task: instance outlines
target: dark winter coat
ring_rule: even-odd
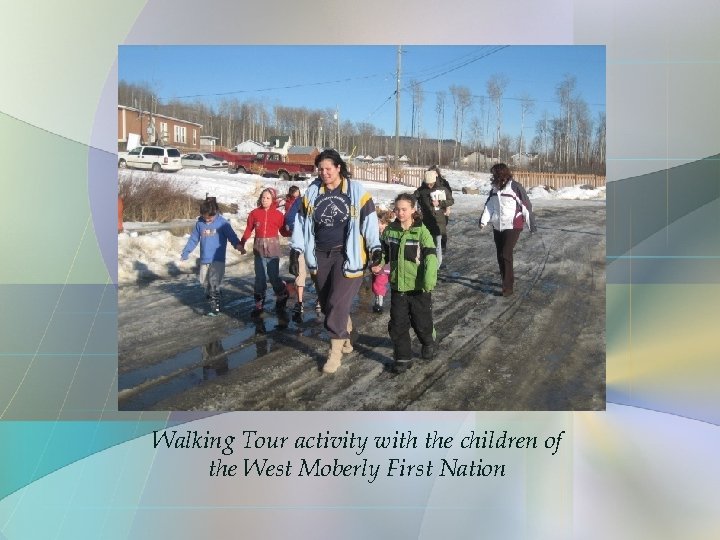
[[[419,209],[422,215],[422,222],[434,237],[446,234],[447,218],[444,212],[446,208],[453,205],[454,201],[450,187],[445,183],[439,180],[431,187],[425,182],[416,190],[415,195],[417,197]],[[444,192],[445,196],[445,200],[440,200],[438,207],[433,206],[433,193]]]

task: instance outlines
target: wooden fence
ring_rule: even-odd
[[[396,170],[387,164],[381,163],[370,163],[366,164],[357,164],[351,167],[352,178],[385,183],[396,183],[415,188],[419,187],[424,179],[425,167],[406,167]],[[527,188],[543,185],[557,189],[579,185],[589,185],[596,188],[605,186],[606,176],[590,174],[571,174],[514,171],[513,175],[517,181]]]
[[[385,183],[394,183],[416,188],[420,186],[424,179],[425,167],[403,167],[399,169],[395,169],[387,164],[381,163],[369,163],[367,164],[357,164],[351,167],[352,178]]]
[[[513,171],[514,178],[525,187],[528,188],[542,185],[552,187],[557,189],[579,185],[589,185],[596,188],[605,186],[606,177],[604,175],[584,174],[576,174],[570,173],[566,174],[558,173],[550,173],[519,171]]]

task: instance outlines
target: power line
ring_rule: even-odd
[[[418,82],[421,84],[437,78],[462,68],[466,66],[479,60],[483,59],[508,47],[507,45],[505,46],[499,46],[494,48],[488,52],[464,62],[459,65],[455,67],[450,68],[444,71],[420,81]]]
[[[329,85],[343,83],[380,77],[388,77],[387,73],[382,74],[377,74],[355,77],[350,77],[336,80],[307,83],[301,83],[283,86],[229,91],[225,92],[179,96],[173,96],[172,98],[164,97],[159,99],[185,99],[207,97],[216,97],[223,96],[246,93],[252,93],[274,91]]]
[[[441,72],[431,76],[418,82],[419,85],[462,68],[470,64],[482,59],[503,49],[510,46],[505,46],[499,46],[495,47],[489,51],[463,62],[459,65],[448,68]],[[394,92],[383,101],[377,108],[365,118],[369,119],[373,116],[389,101],[394,97],[395,97],[397,92]],[[450,62],[456,62],[472,53],[470,53]],[[408,87],[406,86],[401,89],[401,91],[408,91]],[[436,68],[428,68],[430,70]]]

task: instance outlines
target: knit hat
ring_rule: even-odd
[[[425,172],[425,183],[430,184],[434,184],[436,181],[438,176],[436,171],[434,170],[429,170]]]

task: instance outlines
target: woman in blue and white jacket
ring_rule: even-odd
[[[513,294],[514,281],[513,260],[513,251],[523,227],[527,225],[531,232],[536,232],[534,216],[531,203],[523,186],[513,179],[511,171],[505,163],[498,163],[491,168],[492,180],[492,187],[479,223],[481,230],[489,223],[493,226],[493,233],[502,284],[502,296],[509,296]]]
[[[353,350],[350,338],[352,327],[350,312],[352,301],[358,293],[363,280],[364,271],[370,259],[375,272],[380,270],[382,259],[378,222],[374,202],[359,182],[350,180],[346,164],[336,150],[328,149],[320,153],[314,161],[320,175],[306,190],[296,217],[291,240],[291,249],[304,253],[306,263],[311,274],[316,275],[318,296],[325,318],[324,325],[331,337],[331,348],[322,371],[333,374],[341,364],[342,354]]]

